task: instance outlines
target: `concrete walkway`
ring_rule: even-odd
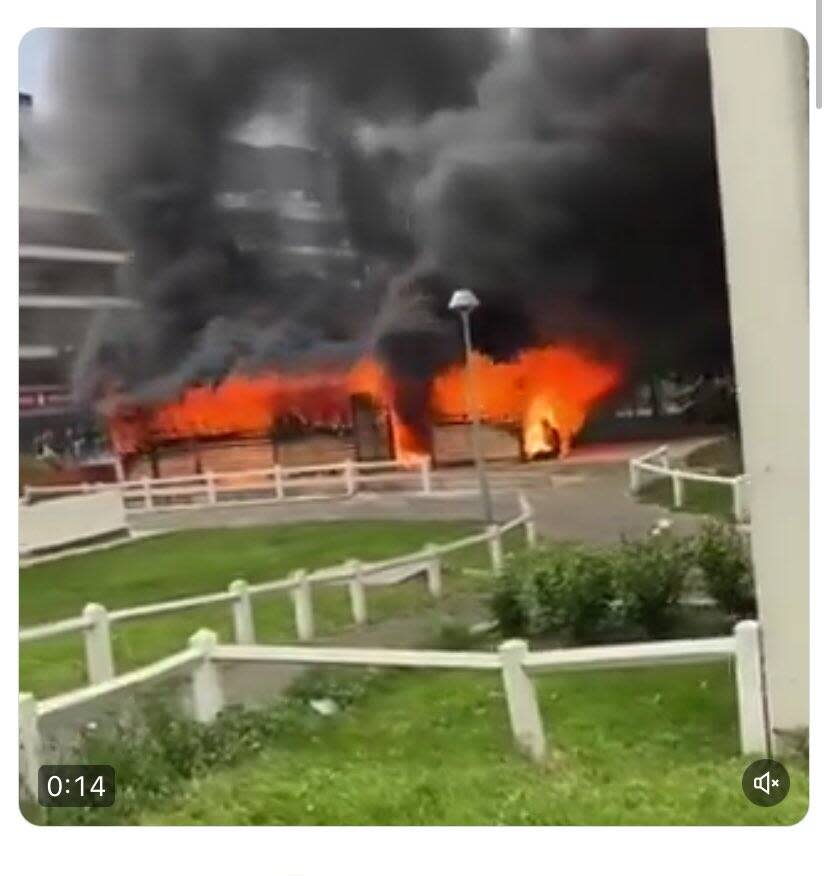
[[[640,504],[628,494],[628,459],[656,446],[655,442],[592,446],[561,461],[492,465],[488,468],[497,519],[503,521],[518,513],[516,491],[524,490],[535,510],[539,534],[555,540],[613,541],[624,535],[633,537],[645,534],[658,518],[672,517],[677,533],[691,532],[699,521],[692,515],[672,514],[656,506]],[[361,492],[350,498],[278,504],[274,503],[227,507],[217,506],[130,515],[129,523],[137,531],[166,531],[191,528],[238,527],[317,521],[369,520],[480,520],[480,508],[476,476],[472,467],[436,470],[432,479],[436,494],[429,496],[391,492]],[[671,444],[672,454],[681,457],[710,438]]]

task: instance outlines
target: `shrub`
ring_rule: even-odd
[[[660,636],[670,628],[674,617],[674,609],[681,595],[685,577],[691,564],[686,542],[664,534],[658,534],[648,539],[623,542],[613,554],[612,563],[612,577],[618,602],[618,609],[623,619],[644,628],[647,634],[653,637]]]
[[[583,642],[593,638],[608,616],[612,597],[611,565],[604,550],[581,547],[545,547],[511,557],[498,578],[491,605],[502,632],[508,635],[519,634],[560,633],[576,642]]]
[[[736,617],[755,616],[756,610],[755,589],[752,566],[747,546],[735,527],[709,520],[693,542],[693,560],[703,573],[707,593],[728,613]]]

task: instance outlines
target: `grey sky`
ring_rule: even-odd
[[[52,30],[44,27],[27,32],[19,44],[19,90],[30,93],[36,96],[42,94],[44,83],[49,44],[52,37]]]

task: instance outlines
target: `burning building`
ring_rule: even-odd
[[[466,461],[470,458],[469,416],[463,367],[456,365],[435,376],[428,386],[423,419],[415,425],[404,420],[394,406],[399,387],[376,360],[362,359],[348,370],[308,373],[299,375],[268,373],[253,377],[231,376],[216,386],[190,387],[179,399],[147,409],[112,399],[110,422],[113,444],[133,473],[180,474],[210,469],[257,468],[277,462],[288,465],[340,461],[347,458],[416,460],[427,454],[438,464]],[[593,406],[619,385],[621,374],[617,366],[592,360],[573,347],[550,347],[523,350],[513,361],[499,363],[476,353],[471,364],[479,384],[481,414],[485,427],[484,452],[489,459],[541,458],[566,453]]]
[[[731,366],[705,37],[702,31],[532,31],[509,37],[502,31],[64,31],[53,60],[55,112],[42,133],[63,164],[85,179],[134,254],[127,283],[139,308],[102,317],[88,336],[75,366],[74,392],[102,406],[116,447],[139,468],[170,474],[177,467],[220,467],[218,444],[237,443],[248,463],[430,454],[437,462],[463,458],[467,418],[459,327],[446,306],[453,288],[471,287],[482,303],[474,318],[475,365],[490,456],[527,457],[564,452],[597,404],[653,374],[718,372]]]

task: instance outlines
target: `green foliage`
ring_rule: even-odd
[[[708,521],[693,542],[693,555],[695,563],[702,571],[708,594],[728,613],[736,617],[753,617],[756,613],[755,587],[751,560],[746,542],[735,528],[713,521]]]
[[[200,780],[217,769],[239,763],[286,736],[318,733],[332,718],[318,715],[310,706],[311,701],[325,698],[333,700],[342,712],[365,696],[373,681],[380,673],[361,670],[312,673],[301,677],[288,696],[275,705],[263,708],[226,707],[213,724],[203,724],[182,717],[159,700],[147,700],[138,713],[102,731],[93,725],[84,733],[77,757],[83,763],[107,763],[115,766],[117,781],[117,802],[113,809],[55,809],[45,812],[49,823],[115,823],[131,820],[141,810],[155,806],[179,792],[185,783]]]
[[[544,546],[535,550],[521,553],[509,558],[502,573],[498,577],[491,602],[492,609],[503,632],[508,635],[551,632],[561,634],[575,642],[590,641],[607,618],[612,598],[611,569],[608,552],[597,548]]]
[[[613,582],[619,605],[620,615],[629,623],[642,627],[650,637],[659,637],[670,629],[673,618],[673,611],[681,595],[685,578],[689,570],[691,558],[686,541],[662,534],[639,540],[625,540],[613,554]]]
[[[642,629],[650,636],[660,636],[669,630],[673,615],[692,558],[688,541],[661,534],[646,539],[623,542],[619,545],[605,548],[548,545],[510,557],[496,582],[490,605],[502,633],[506,635],[532,635],[555,634],[576,643],[593,641],[619,622],[629,628]]]
[[[706,591],[729,617],[755,616],[754,584],[749,549],[735,527],[710,520],[695,537],[678,538],[663,530],[643,539],[629,540],[601,549],[567,545],[546,545],[509,556],[491,596],[490,606],[502,635],[553,635],[575,642],[589,642],[608,634],[644,634],[653,638],[662,637],[672,630],[688,573],[696,567],[703,575]]]

